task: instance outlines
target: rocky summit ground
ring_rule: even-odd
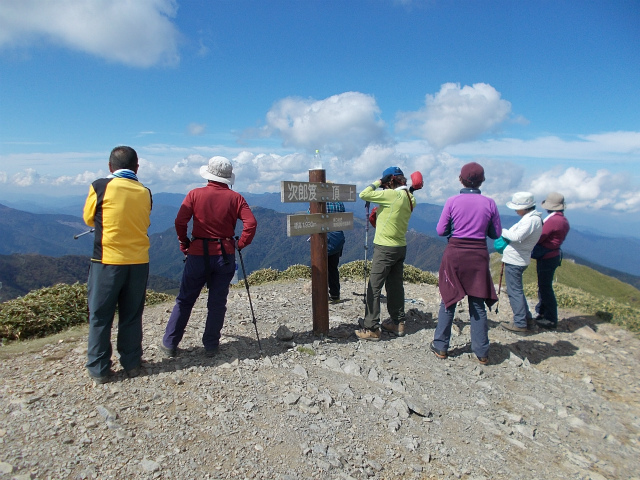
[[[490,365],[480,366],[470,349],[467,308],[459,308],[449,360],[439,360],[427,349],[434,332],[439,301],[437,288],[427,285],[406,285],[407,335],[399,339],[383,335],[382,342],[361,343],[353,334],[357,318],[363,314],[363,282],[342,282],[343,303],[330,306],[330,334],[326,339],[313,336],[310,283],[304,280],[250,288],[262,345],[260,355],[245,288],[232,289],[222,347],[217,357],[206,358],[200,342],[207,305],[203,296],[197,301],[178,359],[164,359],[158,349],[171,303],[147,308],[144,315],[144,373],[129,380],[120,370],[113,382],[97,386],[85,375],[86,332],[15,353],[0,348],[0,479],[209,479],[225,478],[296,479],[425,479],[640,479],[640,341],[629,332],[594,318],[563,312],[559,329],[522,336],[499,329],[499,322],[509,321],[510,309],[503,294],[498,314],[490,313]]]

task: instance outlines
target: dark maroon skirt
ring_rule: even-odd
[[[485,239],[468,239],[451,237],[444,252],[439,271],[439,289],[446,308],[450,307],[467,296],[471,296],[484,299],[487,306],[491,307],[498,300],[489,268],[489,255]]]

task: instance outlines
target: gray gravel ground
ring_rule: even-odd
[[[438,360],[427,348],[433,336],[439,300],[437,288],[426,285],[406,285],[407,335],[397,339],[384,334],[381,342],[361,343],[353,333],[358,317],[363,315],[362,291],[364,282],[343,282],[343,303],[330,306],[330,336],[323,339],[312,335],[310,282],[304,280],[250,288],[264,353],[260,356],[245,289],[232,289],[220,355],[207,359],[200,342],[207,307],[203,296],[197,302],[178,359],[163,359],[158,347],[172,304],[146,308],[143,375],[129,380],[120,370],[113,382],[96,387],[85,374],[86,334],[47,344],[39,352],[5,355],[0,365],[0,479],[156,479],[256,478],[267,479],[423,479],[640,479],[640,341],[628,332],[594,318],[563,312],[559,330],[522,336],[498,328],[511,314],[506,296],[501,297],[500,314],[490,313],[491,364],[482,367],[470,351],[468,312],[460,307],[449,360]]]

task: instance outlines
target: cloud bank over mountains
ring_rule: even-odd
[[[552,191],[563,191],[571,208],[633,212],[640,212],[640,187],[631,183],[629,176],[602,169],[590,174],[585,167],[593,159],[605,159],[630,164],[640,149],[640,132],[614,132],[586,135],[570,140],[553,137],[525,140],[509,138],[477,139],[490,133],[511,116],[511,105],[489,84],[468,86],[446,83],[437,93],[427,96],[426,106],[417,111],[399,113],[396,130],[413,133],[414,137],[392,137],[373,95],[356,92],[347,92],[319,100],[288,97],[277,101],[265,115],[265,125],[257,129],[248,129],[241,134],[243,141],[258,142],[257,148],[244,148],[239,145],[221,145],[182,147],[167,145],[135,145],[141,158],[140,179],[155,191],[184,192],[201,182],[198,169],[213,155],[225,155],[233,161],[237,179],[236,189],[255,193],[279,191],[281,180],[308,180],[308,169],[316,167],[313,155],[316,149],[320,150],[328,178],[340,183],[355,183],[361,188],[379,176],[388,165],[399,165],[407,174],[419,169],[425,177],[425,186],[418,196],[421,201],[441,203],[460,189],[457,179],[461,165],[471,160],[478,161],[485,167],[487,179],[483,191],[500,202],[506,201],[516,190],[529,190],[540,198]],[[0,172],[0,185],[20,187],[80,187],[105,174],[108,152],[73,153],[2,155],[4,165],[25,165],[18,173]],[[547,169],[538,167],[539,159],[554,159],[554,164]],[[62,175],[55,167],[64,161],[66,166]],[[280,145],[260,145],[260,141],[273,142],[274,138]],[[85,169],[90,163],[95,170]]]
[[[424,92],[424,99],[414,111],[382,111],[374,92],[346,91],[318,99],[293,96],[275,98],[259,126],[248,126],[231,142],[206,142],[212,138],[229,137],[233,132],[212,132],[209,126],[195,118],[183,125],[190,143],[171,143],[172,136],[165,136],[167,144],[143,143],[153,128],[141,127],[135,147],[140,157],[139,178],[154,191],[183,192],[203,182],[197,172],[210,156],[225,155],[233,161],[237,179],[236,190],[259,193],[279,191],[281,180],[308,180],[308,169],[317,166],[313,154],[318,148],[329,179],[341,183],[356,183],[360,189],[379,177],[386,166],[398,165],[408,174],[418,169],[424,174],[425,188],[417,194],[420,202],[441,203],[459,190],[458,175],[461,166],[468,161],[478,161],[485,167],[487,180],[482,191],[503,204],[517,190],[530,190],[541,200],[550,190],[564,192],[570,208],[608,212],[640,213],[640,187],[629,172],[637,168],[640,151],[640,131],[585,132],[580,134],[549,133],[523,138],[506,137],[502,128],[515,123],[526,129],[526,112],[521,112],[496,87],[481,80],[468,86],[444,79],[438,91]],[[49,44],[88,54],[131,69],[176,68],[180,63],[180,48],[185,40],[175,23],[179,4],[174,0],[60,0],[53,2],[37,0],[3,0],[0,4],[0,49],[28,56],[30,49],[44,48]],[[0,188],[5,191],[57,194],[85,193],[91,181],[107,174],[108,151],[68,152],[0,153]],[[206,57],[209,46],[200,43],[199,52]]]

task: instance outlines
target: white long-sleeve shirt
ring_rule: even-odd
[[[510,228],[502,230],[502,236],[510,242],[503,252],[503,262],[513,265],[525,266],[530,264],[531,258],[530,259],[531,252],[541,236],[543,224],[540,212],[533,210],[522,217],[519,222]]]

